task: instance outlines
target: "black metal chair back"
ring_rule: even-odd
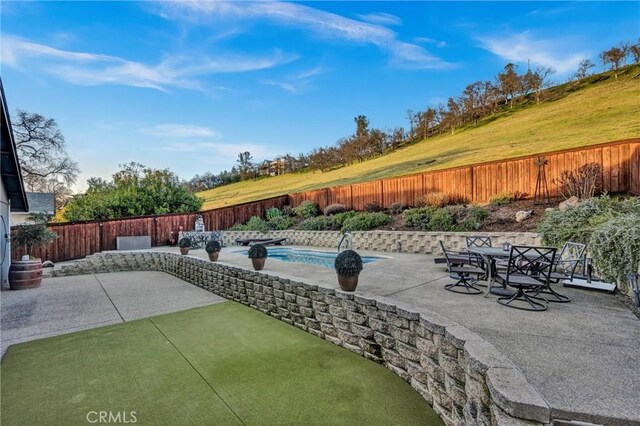
[[[578,265],[585,263],[584,262],[586,245],[584,244],[572,242],[566,242],[563,246],[559,254],[555,260],[554,265],[553,272],[567,276],[569,276],[572,280]]]
[[[492,242],[491,237],[481,236],[469,236],[467,237],[466,238],[466,244],[467,248],[476,247],[492,247]]]
[[[506,274],[507,284],[511,276],[531,276],[545,285],[548,285],[553,267],[556,254],[556,248],[548,247],[520,246],[511,246],[510,255]]]

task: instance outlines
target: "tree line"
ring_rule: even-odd
[[[446,133],[454,134],[457,129],[469,125],[477,126],[480,120],[503,109],[511,109],[527,100],[539,103],[543,100],[543,91],[550,86],[550,77],[556,72],[551,67],[527,68],[526,72],[519,74],[517,65],[508,62],[492,81],[477,81],[467,85],[460,95],[448,99],[445,106],[429,107],[422,111],[407,110],[408,128],[400,127],[385,130],[371,127],[369,119],[364,115],[359,115],[354,118],[355,129],[354,133],[337,141],[334,145],[313,148],[310,152],[294,156],[290,154],[279,156],[270,161],[255,162],[249,152],[239,153],[236,165],[229,171],[223,171],[218,174],[208,172],[194,177],[184,184],[191,191],[196,192],[244,180],[253,179],[263,175],[276,175],[301,171],[316,170],[323,172],[370,159],[387,153],[413,143]],[[622,43],[600,53],[599,57],[604,69],[612,70],[616,79],[620,69],[630,60],[634,63],[640,63],[640,38],[637,43]],[[569,80],[571,81],[588,77],[596,65],[588,58],[580,62],[576,71]]]

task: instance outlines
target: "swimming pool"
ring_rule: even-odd
[[[268,248],[268,257],[277,259],[282,261],[298,263],[311,264],[322,266],[326,268],[333,269],[337,252],[330,252],[283,247],[279,247],[277,248]],[[363,264],[374,262],[379,260],[386,259],[386,257],[376,256],[362,256]],[[247,254],[248,250],[247,249],[234,252],[237,253]]]

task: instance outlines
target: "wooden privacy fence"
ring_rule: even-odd
[[[49,229],[57,233],[58,237],[51,245],[42,249],[35,249],[33,255],[38,257],[56,262],[80,258],[100,251],[116,249],[116,237],[121,236],[150,236],[152,246],[168,245],[172,231],[176,237],[180,229],[187,230],[192,230],[197,215],[202,215],[206,229],[227,229],[239,222],[245,222],[253,216],[264,216],[266,210],[274,207],[281,208],[288,204],[289,197],[285,195],[268,199],[222,208],[193,213],[160,215],[133,217],[112,220],[71,223],[49,224]],[[25,248],[12,244],[12,260],[19,259],[25,252]],[[12,227],[12,234],[16,232],[16,227]]]
[[[151,236],[152,246],[167,245],[172,232],[176,233],[181,227],[185,230],[192,230],[196,215],[202,214],[207,229],[226,230],[236,223],[244,223],[253,216],[264,217],[266,210],[274,207],[281,208],[286,205],[296,206],[307,199],[317,203],[321,209],[332,203],[343,203],[348,209],[363,210],[368,203],[376,203],[383,207],[387,207],[396,202],[410,206],[415,204],[417,197],[433,191],[446,193],[454,200],[479,203],[487,202],[492,195],[518,191],[532,197],[534,193],[538,169],[535,158],[543,154],[549,161],[546,167],[547,184],[551,196],[559,196],[558,189],[552,182],[565,170],[573,170],[587,163],[594,162],[603,166],[602,188],[609,192],[630,192],[640,196],[640,138],[546,153],[461,167],[425,172],[417,174],[297,193],[196,213],[160,215],[75,223],[52,224],[48,227],[58,234],[58,238],[48,247],[35,252],[36,256],[56,262],[84,257],[97,252],[116,249],[116,236]],[[12,246],[12,259],[19,259],[25,251],[22,247]]]
[[[549,161],[545,169],[548,189],[551,197],[560,195],[557,187],[553,182],[563,171],[576,169],[585,164],[593,162],[600,164],[603,170],[602,183],[603,189],[609,192],[631,192],[640,196],[640,139],[631,139],[586,147],[545,153],[448,169],[425,172],[411,175],[322,189],[289,195],[291,205],[295,206],[306,200],[312,200],[322,208],[334,203],[343,203],[348,209],[363,210],[368,203],[376,203],[385,208],[396,202],[410,206],[414,205],[417,198],[430,192],[440,192],[448,194],[453,200],[475,203],[484,203],[489,201],[490,197],[497,194],[518,192],[525,193],[530,199],[534,195],[538,169],[536,158],[542,154]]]

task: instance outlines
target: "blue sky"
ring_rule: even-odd
[[[89,176],[109,177],[121,163],[135,161],[157,168],[169,168],[185,179],[206,171],[216,172],[233,167],[239,151],[249,150],[257,161],[281,154],[307,152],[313,147],[329,145],[353,132],[355,115],[365,114],[375,128],[406,126],[406,111],[435,106],[460,93],[469,82],[492,79],[507,62],[515,62],[524,73],[529,59],[533,66],[554,67],[554,80],[565,81],[584,57],[597,62],[598,53],[622,41],[632,41],[640,37],[640,3],[636,2],[258,2],[1,2],[1,73],[10,108],[37,112],[56,119],[67,140],[69,151],[82,170],[76,189],[82,191]]]

